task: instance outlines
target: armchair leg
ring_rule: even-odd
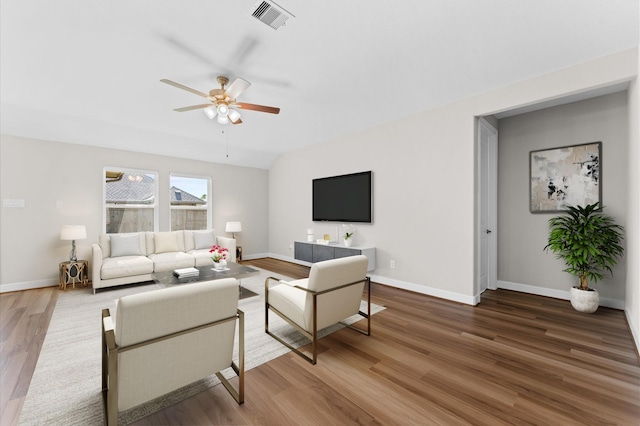
[[[371,334],[371,285],[370,287],[371,282],[369,277],[366,278],[367,296],[367,312],[365,313],[361,311],[358,312],[360,315],[367,319],[367,327],[366,331],[353,326],[348,324],[342,324],[347,327],[360,333],[370,336]]]
[[[290,320],[276,309],[268,305],[265,311],[266,318],[265,327],[265,333],[269,335],[295,353],[314,365],[317,363],[317,337],[309,333]],[[269,330],[268,320],[269,310],[274,312],[307,338],[307,339],[311,340],[313,357],[310,357],[275,334]]]
[[[233,361],[231,366],[239,378],[238,389],[234,389],[228,380],[218,371],[216,375],[223,385],[236,401],[239,405],[244,403],[244,375],[245,371],[244,360],[245,351],[244,344],[245,324],[244,319],[244,312],[239,309],[237,310],[239,323],[238,333],[239,337],[238,343],[239,345],[239,355],[238,365]]]

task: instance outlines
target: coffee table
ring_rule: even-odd
[[[252,276],[258,275],[259,271],[253,268],[235,263],[229,262],[224,270],[218,270],[210,266],[197,267],[199,274],[198,276],[182,277],[178,277],[171,271],[157,272],[152,274],[154,282],[164,287],[169,287],[197,282],[210,281],[227,278],[235,278],[238,280]],[[239,285],[240,295],[240,299],[256,296],[258,294]]]

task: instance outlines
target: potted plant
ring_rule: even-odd
[[[595,284],[602,279],[605,271],[612,273],[612,268],[623,254],[624,250],[621,244],[623,237],[623,227],[614,223],[613,218],[604,214],[597,202],[586,206],[568,207],[566,214],[549,219],[550,233],[545,250],[550,250],[560,259],[564,261],[567,267],[563,270],[579,278],[579,285],[571,288],[571,304],[577,311],[591,313],[597,310],[599,302],[599,296],[598,291],[589,287],[589,279]]]
[[[344,243],[345,247],[350,247],[352,244],[352,239],[355,232],[355,227],[354,229],[353,225],[348,224],[350,225],[343,224],[344,233],[343,238]]]

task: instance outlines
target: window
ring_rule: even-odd
[[[157,229],[157,173],[137,170],[108,167],[104,169],[104,228],[106,233],[119,233],[145,231],[153,231]]]
[[[171,174],[170,179],[170,188],[171,230],[203,230],[211,228],[210,192],[210,178],[195,177]]]

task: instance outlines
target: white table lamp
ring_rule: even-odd
[[[70,255],[70,261],[74,262],[77,261],[75,240],[86,239],[86,227],[83,225],[64,225],[61,231],[61,240],[72,240],[72,249]]]
[[[241,222],[237,221],[233,222],[226,222],[226,232],[231,232],[233,236],[234,240],[235,238],[235,234],[236,232],[240,232],[242,231],[242,227]]]

